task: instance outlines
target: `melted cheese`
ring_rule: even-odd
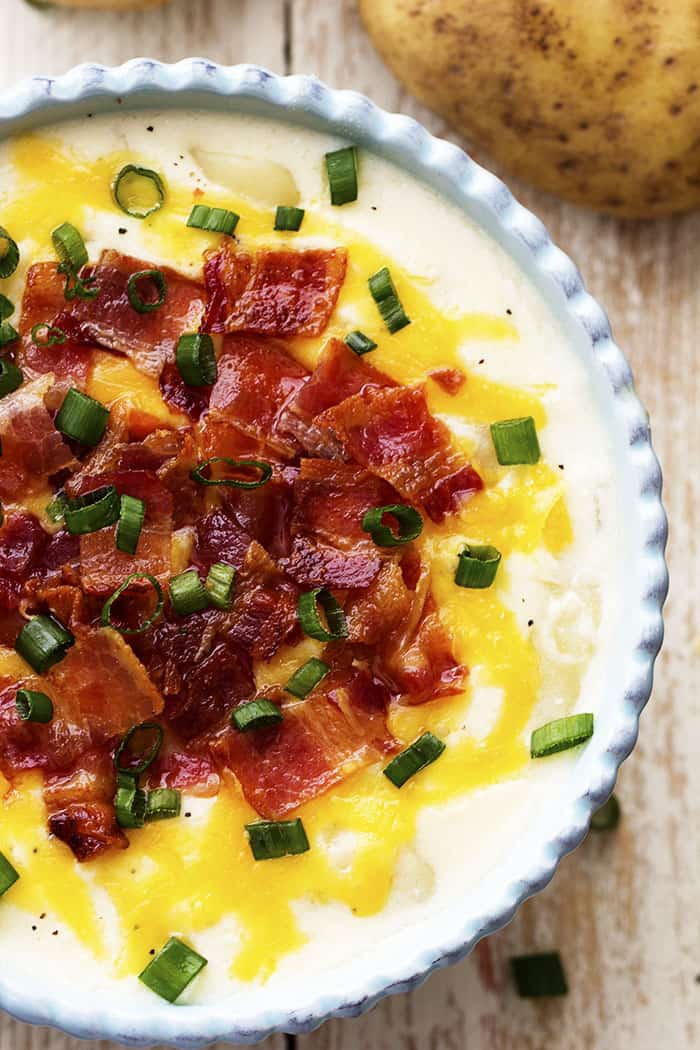
[[[233,916],[237,932],[230,973],[241,980],[265,979],[307,939],[295,907],[301,899],[344,905],[355,916],[377,915],[388,904],[402,852],[414,841],[420,813],[475,789],[515,776],[527,762],[526,732],[538,702],[542,672],[534,639],[508,595],[510,554],[560,556],[574,541],[576,533],[561,472],[545,464],[508,470],[498,468],[484,430],[494,420],[532,414],[541,432],[547,427],[549,383],[507,385],[464,363],[471,347],[515,350],[521,336],[516,322],[501,314],[436,306],[429,279],[413,272],[344,220],[342,210],[317,207],[320,198],[302,199],[306,207],[302,243],[342,244],[349,249],[349,274],[329,330],[321,340],[295,339],[291,351],[311,369],[327,336],[358,327],[379,344],[371,362],[403,384],[425,383],[431,410],[445,419],[485,480],[487,487],[441,528],[428,524],[420,540],[421,554],[432,562],[434,593],[455,640],[457,655],[472,671],[463,695],[416,707],[393,708],[391,730],[406,744],[428,728],[449,742],[443,757],[398,792],[375,766],[357,772],[331,792],[299,809],[313,848],[307,854],[270,863],[254,863],[243,828],[255,815],[231,781],[216,799],[190,818],[159,823],[129,833],[130,848],[81,867],[64,844],[49,839],[39,785],[31,776],[4,796],[0,846],[11,854],[23,877],[12,891],[11,905],[32,914],[47,910],[99,958],[106,954],[109,909],[95,903],[107,899],[120,931],[110,954],[117,976],[139,973],[150,953],[174,933],[191,939]],[[82,155],[56,136],[31,135],[17,140],[11,150],[12,172],[21,191],[2,202],[2,221],[21,244],[24,262],[53,257],[49,232],[67,218],[83,230],[91,257],[104,245],[121,247],[117,230],[126,220],[113,205],[110,188],[114,175],[127,161],[157,167],[155,157],[124,149],[93,156]],[[180,181],[169,168],[167,207],[138,225],[141,256],[193,271],[204,251],[220,239],[186,228],[185,221],[194,200],[233,209],[242,217],[237,231],[244,247],[300,242],[300,236],[272,232],[272,210],[209,183],[202,198],[202,179]],[[163,403],[156,383],[138,373],[127,360],[101,353],[89,379],[89,393],[112,406],[126,401],[168,426],[184,422]],[[505,559],[496,585],[485,591],[461,590],[453,582],[457,553],[465,541],[494,543]],[[367,277],[388,264],[412,325],[389,338],[367,290]],[[319,647],[308,641],[255,670],[259,686],[282,680]],[[488,732],[478,738],[465,730],[478,684],[499,699]],[[455,367],[466,371],[466,385],[454,398],[428,377],[432,369]],[[345,864],[339,868],[323,845],[341,830],[352,834],[354,846]]]

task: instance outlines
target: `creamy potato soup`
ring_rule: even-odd
[[[82,119],[12,139],[0,147],[2,361],[0,411],[0,943],[18,971],[60,987],[80,982],[86,993],[205,1003],[224,996],[275,995],[296,972],[310,979],[372,951],[378,942],[475,891],[512,850],[591,736],[619,623],[618,501],[610,444],[584,367],[540,295],[503,250],[452,204],[381,158],[308,130],[236,115],[140,112]]]

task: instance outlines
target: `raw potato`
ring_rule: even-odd
[[[362,16],[378,50],[408,89],[512,173],[558,195],[621,216],[652,217],[700,206],[700,5],[694,0],[431,0],[359,0]]]

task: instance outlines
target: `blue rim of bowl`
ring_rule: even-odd
[[[454,145],[430,135],[418,122],[404,115],[388,113],[357,92],[331,89],[312,76],[278,76],[252,64],[226,67],[198,57],[170,65],[143,58],[112,68],[86,63],[57,78],[33,77],[0,94],[0,137],[13,133],[17,120],[41,125],[83,112],[93,102],[96,111],[119,99],[142,106],[175,105],[184,95],[206,98],[255,100],[273,108],[280,117],[298,121],[304,114],[339,136],[362,140],[432,184],[450,188],[452,198],[496,223],[507,250],[536,270],[539,282],[559,291],[567,314],[583,332],[612,389],[627,444],[625,466],[631,471],[640,531],[640,627],[633,650],[614,729],[595,752],[595,736],[588,749],[592,756],[585,783],[562,801],[560,825],[539,845],[535,858],[519,876],[500,888],[488,910],[463,922],[453,918],[452,932],[437,943],[419,945],[410,959],[402,955],[390,973],[368,973],[353,987],[344,986],[334,995],[312,994],[295,1009],[268,1008],[248,1017],[230,1001],[174,1008],[158,1002],[127,1013],[118,1002],[110,1011],[78,994],[73,1002],[60,1001],[41,991],[13,986],[7,970],[0,977],[0,1008],[28,1023],[51,1025],[77,1037],[111,1039],[136,1047],[162,1043],[190,1049],[213,1042],[254,1043],[276,1032],[306,1033],[333,1017],[358,1016],[385,996],[415,988],[433,971],[462,959],[484,937],[507,925],[522,902],[548,884],[560,859],[583,841],[592,814],[612,791],[619,767],[636,743],[640,714],[651,694],[654,662],[663,641],[662,611],[669,583],[664,554],[668,527],[661,500],[662,474],[651,444],[648,417],[634,390],[630,366],[614,341],[605,311],[587,292],[576,266],[553,242],[542,223],[516,200],[504,184]],[[182,106],[197,106],[190,96]]]

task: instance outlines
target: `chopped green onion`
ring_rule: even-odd
[[[119,773],[117,779],[117,789],[114,799],[115,812],[118,825],[123,828],[139,828],[144,826],[147,802],[146,792],[139,788],[136,776]]]
[[[60,262],[60,268],[63,273],[77,275],[79,271],[88,261],[88,253],[82,236],[75,226],[65,221],[51,233],[53,245]]]
[[[210,335],[203,333],[181,335],[178,342],[176,352],[176,361],[178,369],[183,380],[187,385],[195,387],[206,386],[215,383],[217,376],[217,364],[213,341]]]
[[[0,358],[0,398],[4,397],[18,389],[22,385],[23,379],[23,374],[19,368],[11,362],[3,358]]]
[[[325,161],[330,191],[331,203],[337,207],[356,200],[358,196],[358,165],[357,150],[355,146],[349,146],[325,154]]]
[[[103,437],[109,417],[110,410],[99,402],[73,387],[67,393],[54,421],[56,427],[60,432],[84,445],[92,447],[97,445]]]
[[[581,713],[554,720],[535,730],[532,734],[531,741],[531,758],[537,758],[543,757],[578,746],[588,740],[594,733],[594,715],[590,713]]]
[[[563,996],[568,993],[567,982],[559,953],[551,952],[514,957],[510,959],[512,973],[516,984],[518,995],[522,998],[537,998]]]
[[[236,571],[234,567],[225,563],[220,562],[212,565],[208,573],[205,585],[208,593],[210,602],[214,607],[224,610],[229,609],[232,604],[232,592],[234,584]]]
[[[590,827],[593,831],[603,831],[612,830],[618,826],[621,818],[621,810],[619,802],[615,795],[611,795],[607,801],[592,815]]]
[[[384,547],[398,547],[417,538],[423,530],[423,520],[418,511],[407,505],[388,505],[372,508],[365,513],[361,522],[362,529],[371,534],[372,539],[377,546]],[[394,532],[390,526],[384,523],[383,518],[388,514],[395,518],[398,523],[398,533]]]
[[[14,342],[19,338],[19,334],[12,324],[6,321],[5,321],[0,324],[0,348],[4,347]]]
[[[501,421],[491,424],[490,430],[498,461],[502,465],[535,464],[539,462],[541,454],[534,418],[526,417]]]
[[[51,522],[56,523],[63,521],[64,517],[65,509],[68,503],[68,498],[64,492],[58,492],[45,509],[45,514]]]
[[[384,266],[369,278],[369,289],[389,332],[393,334],[411,323],[402,305],[388,267]]]
[[[15,699],[17,712],[22,721],[26,721],[45,724],[51,722],[53,715],[53,704],[51,698],[42,692],[24,689],[19,689]]]
[[[212,208],[206,205],[198,204],[193,207],[187,222],[187,227],[200,229],[208,232],[224,234],[231,237],[239,221],[240,216],[236,212],[220,208]]]
[[[115,523],[119,517],[120,507],[120,498],[115,486],[111,485],[99,488],[93,491],[75,498],[68,499],[64,511],[64,518],[67,531],[73,535],[82,535],[95,532]]]
[[[344,340],[347,346],[355,353],[360,356],[365,354],[377,348],[378,344],[358,329],[349,333]]]
[[[120,498],[115,543],[118,550],[132,555],[136,553],[139,539],[145,519],[146,506],[143,500],[123,493]]]
[[[207,964],[207,960],[175,937],[171,937],[166,944],[149,963],[139,976],[139,980],[157,995],[171,1003],[175,1002],[185,989]]]
[[[401,752],[384,768],[383,773],[397,788],[401,788],[411,777],[433,762],[442,754],[446,747],[445,743],[429,732],[425,732],[422,736]]]
[[[33,326],[31,330],[31,338],[33,343],[38,347],[44,348],[56,345],[63,345],[67,339],[67,335],[61,328],[45,323],[40,323]],[[46,333],[44,337],[39,337],[42,330]]]
[[[125,774],[137,777],[146,771],[155,760],[161,747],[164,736],[162,727],[156,723],[150,722],[145,722],[131,727],[124,736],[115,753],[114,760],[115,768],[119,774]],[[126,756],[127,765],[122,763],[122,756]],[[140,737],[145,737],[145,742],[141,741]]]
[[[179,817],[181,810],[181,792],[175,789],[165,788],[158,788],[150,791],[147,796],[145,816],[146,822]]]
[[[465,545],[458,557],[457,567],[455,573],[455,582],[459,587],[474,589],[484,589],[490,587],[494,582],[502,557],[501,553],[493,546],[483,545]]]
[[[273,821],[260,821],[246,825],[252,853],[256,860],[276,859],[290,855],[297,855],[308,851],[310,846],[301,818],[293,820]]]
[[[272,465],[265,461],[249,459],[242,459],[238,460],[227,457],[215,456],[199,463],[196,468],[191,471],[190,477],[201,485],[212,486],[220,485],[244,489],[255,489],[267,483],[272,477]],[[258,471],[261,476],[256,480],[247,481],[237,478],[222,478],[216,479],[205,477],[203,471],[217,463],[226,463],[231,470],[246,471]]]
[[[7,320],[13,313],[15,308],[13,303],[3,294],[0,294],[0,322]]]
[[[323,588],[319,588],[300,594],[298,601],[298,617],[302,628],[308,636],[320,641],[327,642],[346,638],[348,634],[348,628],[344,612],[330,590]],[[322,622],[319,611],[319,604],[325,615],[327,627]]]
[[[209,606],[209,595],[196,570],[192,569],[186,571],[171,579],[169,585],[170,601],[176,613],[181,616],[185,616],[197,611],[201,611]]]
[[[19,263],[20,254],[17,243],[12,239],[7,230],[0,226],[0,278],[5,279],[11,276],[15,271]]]
[[[77,298],[81,300],[91,300],[96,298],[100,293],[100,289],[96,283],[96,277],[92,277],[85,279],[71,271],[67,271],[65,276],[64,297],[67,301],[72,301]],[[59,265],[59,272],[63,268]]]
[[[127,293],[132,309],[141,314],[151,313],[165,304],[167,297],[167,284],[165,276],[160,269],[147,269],[131,274],[127,282]],[[158,299],[149,301],[143,298],[138,288],[139,282],[150,281],[158,294]]]
[[[24,625],[15,643],[15,649],[38,674],[43,674],[65,657],[69,648],[75,644],[74,636],[51,615],[42,614],[33,617]]]
[[[295,232],[300,229],[305,213],[304,209],[296,207],[289,207],[280,205],[276,209],[274,229],[278,231],[290,231]]]
[[[279,706],[263,697],[240,705],[231,714],[231,724],[240,731],[245,732],[262,728],[281,723],[283,719],[283,713]]]
[[[7,892],[10,888],[20,878],[19,874],[7,858],[0,852],[0,896]]]
[[[299,698],[305,698],[330,671],[331,667],[321,660],[316,658],[311,658],[294,672],[284,687],[286,691]]]
[[[123,635],[135,635],[144,632],[153,625],[163,611],[165,599],[162,588],[158,580],[150,574],[137,572],[128,576],[106,602],[102,609],[101,618],[101,626],[113,628]],[[111,621],[111,610],[113,605],[128,588],[132,582],[138,579],[143,579],[149,582],[154,589],[157,597],[157,603],[152,615],[136,628],[127,628],[118,626]]]
[[[121,169],[116,177],[113,189],[115,200],[119,207],[128,215],[140,219],[144,219],[160,209],[163,205],[165,198],[165,187],[159,174],[150,169],[139,167],[130,164]]]

